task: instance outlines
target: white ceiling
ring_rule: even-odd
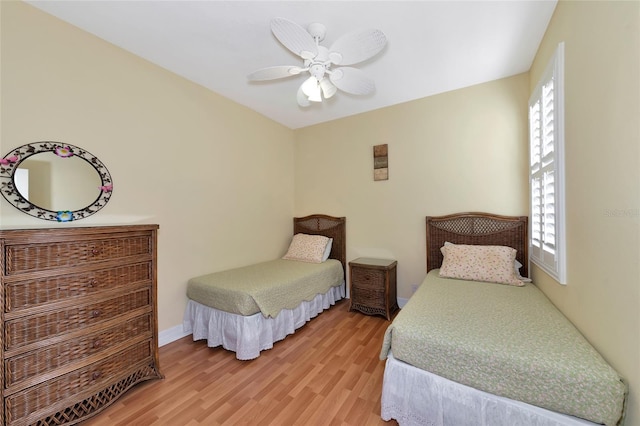
[[[529,69],[556,5],[556,0],[450,1],[189,1],[182,0],[104,1],[35,0],[28,3],[160,66],[254,110],[292,129],[299,128],[525,72]],[[275,17],[284,17],[306,28],[311,22],[320,22],[327,27],[326,38],[321,44],[327,47],[340,36],[357,29],[375,28],[383,31],[388,39],[385,49],[374,58],[354,66],[360,69],[376,82],[376,92],[366,96],[355,96],[340,91],[330,99],[303,109],[296,102],[296,91],[306,77],[302,75],[266,82],[249,82],[245,76],[258,69],[278,65],[302,65],[302,60],[280,44],[270,31],[270,20]]]

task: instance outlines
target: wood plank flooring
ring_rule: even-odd
[[[189,336],[160,348],[160,367],[166,379],[147,382],[134,387],[110,407],[83,424],[87,426],[131,426],[160,425],[183,426],[208,425],[345,425],[353,426],[397,425],[396,421],[384,422],[380,417],[380,400],[384,363],[378,358],[384,333],[389,323],[385,318],[348,311],[348,300],[344,300],[325,311],[269,350],[261,352],[260,358],[249,361],[237,361],[234,353],[220,348],[208,348],[205,340],[193,342]]]

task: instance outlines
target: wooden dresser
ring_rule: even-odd
[[[3,408],[0,413],[2,425],[12,426],[36,424],[42,426],[77,423],[101,411],[134,385],[145,380],[163,378],[158,364],[156,263],[157,225],[57,228],[18,230],[0,230],[1,265],[2,341],[0,348],[3,366],[1,371]]]

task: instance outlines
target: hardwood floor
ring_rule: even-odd
[[[348,300],[342,300],[282,341],[276,343],[273,349],[261,352],[260,358],[250,361],[238,361],[234,353],[220,348],[208,348],[205,340],[193,342],[189,336],[160,348],[160,365],[166,379],[143,383],[132,389],[109,408],[82,424],[89,426],[169,425],[175,426],[212,425],[392,425],[397,425],[396,421],[384,422],[380,417],[380,400],[384,363],[378,358],[384,333],[389,323],[385,318],[348,311]]]

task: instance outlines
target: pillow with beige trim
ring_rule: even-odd
[[[490,246],[470,245],[452,244],[441,247],[444,257],[439,273],[441,277],[498,283],[519,286],[525,285],[515,274],[514,263],[517,251],[513,248],[505,246]]]
[[[321,235],[311,235],[299,233],[294,235],[287,252],[283,258],[289,260],[294,260],[313,263],[322,263],[326,247],[329,241],[329,238]]]

